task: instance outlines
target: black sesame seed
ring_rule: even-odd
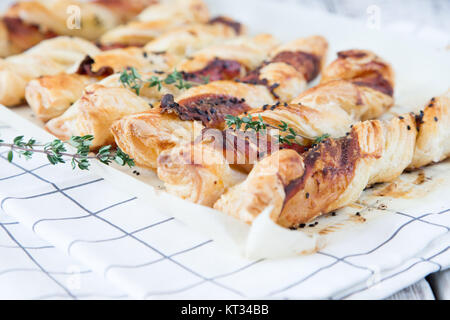
[[[434,117],[434,121],[437,122],[438,122],[438,118],[436,117]]]
[[[309,197],[309,195],[308,191],[305,195],[306,199],[310,198]]]
[[[405,118],[403,116],[399,116],[399,119],[403,120]]]
[[[303,223],[299,225],[299,228],[304,228],[306,225]]]
[[[314,227],[316,225],[314,224],[309,224],[309,227]]]
[[[360,212],[356,212],[356,216],[360,216]]]
[[[336,212],[331,212],[331,214],[332,216],[336,216]]]
[[[411,130],[411,129],[410,125],[407,125],[407,130]]]

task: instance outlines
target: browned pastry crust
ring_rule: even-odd
[[[265,62],[256,69],[239,80],[246,83],[265,85],[275,97],[283,102],[288,102],[295,98],[298,94],[306,89],[306,85],[317,76],[321,69],[327,53],[328,45],[327,41],[321,36],[312,36],[304,38],[298,39],[277,47],[270,53],[269,60]]]
[[[202,204],[211,207],[218,198],[232,186],[242,181],[246,177],[242,172],[223,163],[223,151],[215,148],[202,148],[200,144],[190,143],[184,149],[176,148],[168,149],[160,154],[158,158],[158,177],[164,181],[166,190],[170,193],[192,202]],[[201,161],[196,161],[195,157],[200,157]],[[203,166],[207,167],[206,170],[200,170]],[[179,170],[181,166],[184,170]]]
[[[394,79],[394,72],[391,66],[374,53],[366,50],[353,49],[345,51],[338,52],[338,58],[328,66],[321,79],[321,83],[325,83],[337,79],[346,80],[350,80],[357,85],[372,88],[385,94],[391,96],[393,95]]]
[[[194,121],[185,121],[178,119],[176,115],[162,114],[160,109],[153,109],[140,113],[127,116],[113,123],[111,130],[119,147],[128,154],[132,154],[136,164],[142,167],[153,169],[157,167],[156,159],[162,151],[169,149],[179,144],[193,140],[202,130],[203,126],[200,122]]]
[[[168,53],[173,54],[181,58],[183,58],[211,45],[214,45],[222,43],[227,40],[245,34],[245,28],[239,23],[227,18],[223,18],[230,23],[211,22],[205,23],[195,23],[175,28],[162,34],[162,35],[146,44],[144,48],[147,53]],[[233,25],[239,25],[239,32],[236,32],[236,27]]]
[[[187,59],[183,60],[177,67],[177,70],[183,71],[186,79],[191,81],[204,82],[203,77],[209,76],[211,80],[229,80],[236,78],[257,67],[268,57],[268,53],[279,43],[273,36],[266,34],[261,34],[251,38],[247,37],[238,37],[216,45],[210,46],[196,52]]]
[[[274,105],[266,105],[249,111],[244,115],[258,121],[259,117],[266,123],[276,128],[284,122],[304,139],[298,141],[307,147],[316,138],[324,134],[328,134],[334,137],[344,136],[352,124],[360,120],[379,116],[389,108],[393,103],[392,97],[374,89],[354,84],[352,79],[347,77],[350,80],[332,80],[312,88],[301,94],[289,104],[278,103]],[[237,165],[224,154],[218,163],[186,163],[181,160],[179,154],[191,151],[201,155],[203,149],[217,149],[217,145],[198,139],[193,146],[187,144],[176,147],[172,151],[163,152],[161,156],[165,161],[158,162],[158,174],[170,191],[191,189],[193,194],[199,194],[198,188],[202,186],[203,190],[208,190],[206,194],[196,198],[206,202],[201,204],[211,205],[223,189],[221,185],[217,186],[214,182],[227,179],[224,175],[233,173],[232,169],[248,172],[254,163],[250,161]],[[192,180],[188,185],[183,187],[178,184],[186,181],[187,177],[181,180],[177,180],[177,170],[181,172],[197,172],[197,176],[208,176],[208,181]],[[225,152],[235,154],[237,159],[248,153],[244,143],[237,147],[229,144]],[[285,145],[277,146],[283,148],[294,148],[300,152],[306,148],[296,145]],[[263,152],[265,156],[277,148],[266,148],[268,152]],[[230,179],[227,187],[237,180]],[[208,189],[204,186],[209,182]],[[280,133],[285,136],[290,133]],[[217,159],[220,153],[215,153]],[[170,165],[170,171],[165,171]],[[371,57],[377,57],[373,53]],[[258,153],[258,157],[264,156]],[[332,63],[331,68],[336,64]]]
[[[0,48],[0,56],[7,56],[20,53],[44,40],[57,36],[57,34],[51,31],[40,31],[39,26],[35,24],[28,24],[18,17],[2,17],[0,23],[0,41],[2,44]]]
[[[110,144],[114,142],[113,136],[110,130],[112,123],[128,115],[149,110],[166,94],[180,95],[181,90],[173,85],[167,85],[162,87],[160,91],[157,86],[150,87],[146,85],[141,88],[140,95],[136,95],[135,91],[125,87],[119,80],[121,74],[117,73],[104,79],[97,83],[91,84],[84,89],[82,96],[61,115],[50,120],[45,126],[46,130],[63,140],[69,138],[73,135],[83,135],[90,134],[95,136],[91,147],[95,149],[105,144]],[[148,79],[160,75],[156,73],[141,73],[142,79]]]
[[[223,129],[225,112],[221,109],[226,109],[226,113],[237,114],[262,104],[275,102],[272,97],[263,86],[256,86],[228,81],[216,81],[209,84],[191,88],[175,98],[171,94],[163,97],[160,109],[142,114],[126,116],[113,124],[112,129],[116,142],[122,149],[135,159],[137,164],[144,167],[156,169],[157,157],[162,151],[193,140],[204,126]],[[172,131],[173,137],[169,137]]]
[[[29,82],[26,88],[26,99],[33,112],[37,115],[39,119],[45,122],[60,115],[72,105],[82,95],[84,88],[97,81],[95,78],[89,76],[76,74],[68,74],[62,73],[54,76],[44,76],[36,79]]]
[[[214,207],[249,223],[266,208],[271,206],[271,218],[284,227],[296,227],[300,224],[305,223],[323,213],[332,211],[356,200],[367,185],[372,183],[389,181],[397,177],[410,163],[413,155],[416,135],[414,115],[406,114],[403,119],[395,118],[389,121],[370,120],[356,124],[348,136],[337,139],[330,138],[300,155],[292,150],[281,150],[257,163],[245,181],[231,189],[218,200]]]
[[[155,70],[159,72],[172,71],[178,62],[186,53],[194,51],[217,41],[228,39],[235,36],[235,31],[227,25],[218,22],[211,25],[199,24],[179,28],[166,34],[150,43],[144,48],[131,47],[104,51],[92,57],[86,57],[80,65],[76,73],[71,75],[61,74],[46,76],[30,81],[26,88],[25,96],[28,103],[38,117],[45,121],[60,115],[75,101],[80,98],[84,88],[89,84],[97,81],[113,72],[120,72],[126,67],[133,67],[141,72],[150,72]],[[87,75],[91,79],[79,78],[78,74]],[[217,73],[217,76],[223,76],[223,73]]]
[[[109,128],[113,122],[129,114],[146,111],[151,108],[147,102],[129,90],[119,87],[108,87],[98,82],[87,87],[81,99],[76,102],[66,111],[62,115],[47,122],[45,129],[63,141],[69,140],[71,136],[77,136],[92,135],[95,137],[92,143],[92,148],[95,149],[107,144],[113,144],[114,140]]]
[[[42,42],[36,46],[23,53],[0,60],[0,103],[9,106],[13,106],[22,102],[25,96],[25,88],[28,81],[41,76],[57,74],[67,72],[78,66],[81,61],[88,55],[96,55],[99,51],[97,47],[88,41],[83,39],[72,37],[57,37]]]
[[[175,98],[168,96],[163,97],[161,101],[161,113],[175,114],[182,120],[194,120],[201,121],[206,127],[221,128],[223,127],[226,114],[238,115],[259,105],[269,103],[275,103],[272,97],[264,87],[251,85],[229,81],[216,81],[208,84],[191,88]]]
[[[158,4],[161,1],[157,0],[92,0],[92,3],[97,4],[109,9],[119,16],[122,22],[130,20],[140,13],[149,6]]]
[[[99,81],[104,78],[122,70],[128,66],[132,66],[140,70],[144,71],[158,67],[162,69],[165,61],[160,65],[156,66],[148,62],[148,58],[143,55],[142,49],[136,48],[126,48],[124,49],[116,49],[99,53],[92,58],[88,55],[80,63],[75,73],[60,73],[53,75],[43,76],[29,81],[25,89],[25,97],[28,104],[34,112],[41,120],[46,121],[61,115],[76,101],[82,96],[83,91],[88,85]],[[120,82],[117,81],[116,86],[120,86]]]
[[[450,90],[441,96],[432,98],[423,110],[416,118],[419,132],[418,135],[413,160],[409,168],[418,168],[434,162],[439,162],[450,156]]]
[[[31,1],[21,1],[14,4],[8,9],[0,20],[0,57],[8,56],[13,54],[17,54],[37,44],[43,40],[60,35],[75,36],[93,40],[98,39],[103,33],[119,24],[133,18],[148,6],[156,4],[158,0],[96,0],[88,2],[73,0],[56,0],[52,1],[40,0],[33,0]],[[69,15],[67,10],[71,8],[79,8],[81,13],[80,20],[81,28],[70,28],[67,26]]]
[[[249,223],[266,208],[270,207],[272,219],[282,226],[295,228],[322,214],[335,210],[349,204],[357,199],[366,186],[376,183],[391,181],[397,177],[407,168],[414,168],[442,160],[450,156],[450,147],[448,140],[450,129],[448,125],[450,110],[449,91],[442,96],[432,99],[426,109],[419,114],[405,114],[387,121],[373,120],[356,123],[347,137],[336,139],[329,139],[300,155],[290,150],[282,150],[266,158],[257,164],[244,182],[234,187],[220,198],[214,207]]]
[[[223,128],[225,115],[230,114],[237,115],[260,106],[275,103],[273,92],[265,85],[227,81],[218,81],[190,89],[180,96],[175,97],[165,96],[161,103],[162,117],[166,114],[172,114],[185,121],[198,121],[208,128]],[[144,144],[140,141],[133,142],[132,135],[122,136],[123,131],[114,135],[118,144],[129,151],[130,155],[143,161],[142,154],[149,155],[145,161],[137,164],[156,169],[156,160],[153,156],[158,154],[164,150],[156,146],[162,145],[167,146],[163,137],[161,143],[155,142],[158,137],[152,136],[151,138],[158,152],[149,151],[139,147]],[[300,89],[297,85],[284,87],[285,92],[288,89],[295,94],[303,90],[303,86],[306,82],[303,75],[290,65],[285,62],[270,63],[264,74],[270,79],[277,79],[281,84],[285,79],[288,83],[293,77],[301,82]],[[286,52],[290,50],[296,51],[301,50],[315,54],[321,59],[325,54],[327,46],[326,42],[323,38],[315,36],[294,41],[280,47]],[[253,44],[249,41],[243,46],[242,40],[238,40],[239,46],[245,48],[252,46],[254,53],[257,47],[260,52],[262,47],[267,50],[273,47],[273,38],[266,35],[262,35],[253,38]],[[209,55],[202,53],[198,56],[223,57],[229,53],[236,56],[239,52],[233,54],[226,43],[222,48],[227,50],[208,49],[207,52],[217,52]],[[131,127],[133,121],[137,121],[135,117],[123,118],[122,128],[126,122]],[[145,131],[157,132],[153,128],[143,129],[143,120],[139,119],[140,123],[139,128]],[[169,118],[161,124],[169,128],[175,127],[176,123],[172,126],[168,124]],[[277,49],[273,49],[269,55],[278,55]],[[243,57],[250,57],[246,48],[243,53]],[[148,125],[152,126],[156,123],[149,121]],[[188,142],[191,141],[192,135],[188,135]],[[135,134],[140,137],[145,136],[141,134]],[[147,147],[151,143],[144,143]],[[224,63],[222,59],[218,64]],[[221,55],[215,54],[222,51]],[[252,62],[249,66],[256,64]],[[282,72],[287,69],[287,73]],[[263,54],[259,53],[255,56]]]
[[[120,44],[144,45],[153,40],[164,33],[177,27],[193,23],[207,23],[210,18],[209,11],[203,0],[174,0],[167,2],[163,2],[149,7],[143,11],[138,15],[136,20],[109,30],[100,38],[101,45]]]

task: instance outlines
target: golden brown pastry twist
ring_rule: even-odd
[[[157,0],[95,0],[88,2],[73,0],[35,0],[31,1],[18,1],[9,8],[0,20],[0,58],[19,53],[37,44],[43,40],[60,35],[81,37],[90,40],[97,39],[108,30],[134,17],[147,7],[158,2]],[[81,27],[70,27],[68,23],[75,23],[78,18]],[[74,16],[79,12],[79,17]],[[71,8],[74,10],[72,14]]]
[[[160,86],[149,87],[147,83],[143,85],[140,95],[153,105],[157,101],[161,101],[163,94],[167,94],[167,98],[162,100],[164,104],[163,113],[177,113],[180,117],[187,116],[184,120],[194,120],[198,117],[187,109],[194,108],[203,108],[207,110],[212,99],[217,99],[214,103],[218,103],[224,99],[228,101],[228,105],[224,106],[222,112],[210,116],[204,115],[203,121],[208,122],[207,117],[218,120],[210,125],[219,125],[223,122],[224,110],[232,110],[231,113],[236,112],[240,113],[255,107],[263,103],[273,103],[273,98],[265,87],[227,81],[219,81],[191,88],[184,94],[180,95],[180,91],[174,83],[168,84],[163,81]],[[101,101],[100,95],[109,94],[108,90],[102,90],[102,92],[95,95],[85,94],[61,116],[52,119],[46,126],[47,130],[63,139],[86,131],[77,130],[83,125],[63,125],[67,121],[89,121],[88,117],[79,117],[73,118],[74,112],[70,109],[76,109],[81,105],[94,109],[102,106],[95,103],[85,103],[95,97],[96,101]],[[259,56],[272,47],[275,40],[269,34],[247,39],[247,43],[242,42],[238,44],[248,50],[254,49],[250,56]],[[101,86],[91,86],[85,89],[86,93],[98,90],[107,82],[109,87],[116,87],[121,86],[118,75],[112,75],[104,80]],[[116,120],[126,115],[120,106],[112,104],[108,106],[110,114],[117,114]],[[141,79],[150,79],[154,77],[162,79],[165,77],[157,70],[151,73],[142,75]],[[111,123],[107,121],[113,117],[108,117],[103,127],[104,132],[101,136],[112,137],[109,128]],[[233,56],[241,54],[248,57],[249,53],[244,50],[239,53],[230,50],[226,51]],[[95,139],[92,148],[99,147],[104,139]],[[227,48],[229,44],[213,46],[219,53],[221,48]],[[168,103],[168,98],[177,96],[177,102]],[[219,69],[219,77],[227,75],[226,70]],[[181,70],[181,75],[184,77],[192,73]],[[130,109],[129,115],[135,113],[135,109]],[[246,100],[246,103],[236,101],[242,99]],[[212,55],[211,61],[218,61]],[[116,108],[120,108],[120,112],[115,112]],[[115,90],[116,94],[122,90]],[[90,127],[85,123],[84,126]]]
[[[232,114],[236,115],[262,105],[275,103],[275,95],[268,82],[261,85],[259,77],[257,83],[250,81],[244,77],[242,82],[220,81],[190,89],[181,96],[170,100],[168,96],[162,104],[162,112],[159,114],[153,111],[142,115],[142,118],[137,115],[124,118],[113,125],[112,129],[118,145],[125,150],[135,158],[139,159],[137,163],[142,166],[156,169],[156,157],[160,152],[185,142],[192,141],[193,133],[186,134],[186,138],[182,142],[178,137],[171,139],[170,134],[153,134],[156,132],[167,133],[179,124],[181,120],[186,121],[190,120],[201,121],[204,126],[211,128],[223,128],[225,114]],[[305,69],[313,62],[318,64],[314,68],[319,70],[326,53],[327,43],[322,37],[315,36],[297,40],[276,48],[268,55],[275,58],[279,52],[288,53],[290,60],[286,58],[263,63],[262,69],[267,68],[263,73],[258,71],[257,75],[266,75],[271,81],[275,79],[281,83],[282,91],[277,92],[286,98],[292,95],[296,95],[303,90],[305,79],[304,73],[299,71]],[[255,38],[255,45],[261,42],[266,49],[272,47],[273,40],[264,35]],[[314,55],[314,60],[308,59],[309,55]],[[288,85],[294,81],[295,85]],[[149,127],[145,126],[146,120]],[[302,69],[302,63],[306,66]],[[159,127],[149,128],[156,125]],[[205,49],[210,53],[210,49]],[[175,121],[171,125],[170,121]],[[180,120],[176,119],[177,115]],[[188,127],[192,127],[191,123]]]
[[[177,63],[188,54],[192,54],[197,50],[215,43],[232,38],[237,35],[235,30],[240,24],[224,17],[223,23],[219,21],[211,24],[198,24],[181,27],[162,36],[148,44],[143,48],[131,47],[114,49],[102,52],[91,58],[84,59],[77,73],[69,74],[62,73],[56,75],[44,76],[30,81],[27,86],[25,96],[28,104],[41,120],[47,121],[60,115],[82,96],[83,89],[90,84],[99,81],[112,72],[119,72],[128,67],[133,67],[141,72],[150,72],[154,70],[169,72],[173,70]],[[235,24],[234,28],[228,24]],[[109,73],[105,69],[111,69]]]
[[[203,0],[173,0],[151,6],[144,10],[137,17],[137,21],[132,21],[126,24],[119,26],[108,31],[100,38],[100,44],[108,46],[113,45],[127,45],[142,46],[166,32],[180,26],[192,23],[206,23],[210,18],[209,11]]]
[[[45,129],[62,140],[66,140],[73,136],[94,135],[94,139],[92,143],[92,148],[96,149],[105,144],[109,144],[114,143],[113,135],[110,130],[111,124],[115,121],[127,115],[146,111],[152,109],[154,104],[166,94],[180,95],[181,90],[173,85],[169,85],[163,86],[160,91],[157,86],[151,87],[146,85],[141,88],[139,97],[134,91],[129,88],[125,88],[119,80],[121,74],[114,74],[96,83],[90,85],[85,88],[81,97],[73,104],[61,115],[48,121],[45,126]],[[151,72],[140,74],[144,78],[158,77],[158,73]]]
[[[264,122],[274,127],[285,123],[299,135],[304,137],[301,142],[307,146],[317,137],[328,134],[334,137],[341,137],[348,131],[351,124],[366,118],[378,116],[393,104],[393,98],[383,92],[359,84],[355,84],[353,79],[342,72],[341,75],[348,80],[331,80],[327,83],[323,83],[304,92],[289,104],[278,104],[271,106],[267,105],[250,111],[244,116],[253,120],[261,118]],[[210,133],[205,135],[206,139],[197,139],[195,143],[180,146],[162,153],[158,163],[158,174],[168,190],[177,194],[178,190],[183,190],[183,194],[178,194],[192,201],[211,206],[226,189],[231,187],[239,181],[228,177],[236,177],[235,171],[249,172],[254,162],[249,162],[247,158],[252,156],[254,161],[270,153],[270,149],[260,153],[257,146],[250,146],[255,153],[249,153],[249,147],[244,143],[239,144],[233,136],[226,135],[230,132],[223,132],[217,141],[209,136],[219,133]],[[371,52],[352,50],[352,54],[371,57],[362,62],[340,52],[338,59],[324,70],[325,77],[334,73],[336,68],[342,65],[348,66],[348,70],[355,69],[366,70],[376,61],[379,66],[379,74],[392,75],[391,67]],[[192,154],[207,154],[215,154],[215,158],[221,161],[196,163],[190,161]],[[229,160],[229,153],[236,155],[235,159],[244,159],[240,164]],[[284,144],[277,147],[284,148],[296,147],[300,152],[303,148],[296,145],[291,146]],[[351,72],[361,82],[361,73]],[[184,186],[185,181],[192,177],[192,181]],[[235,139],[234,143],[223,143],[231,139]],[[392,79],[388,77],[387,82],[393,83]],[[353,64],[357,64],[354,68],[349,68]],[[288,135],[289,131],[281,134]]]
[[[185,91],[174,100],[170,94],[162,99],[161,108],[139,114],[127,116],[114,123],[111,128],[117,144],[120,148],[133,157],[138,165],[149,168],[156,169],[157,156],[163,151],[188,141],[192,141],[204,127],[217,128],[222,128],[224,124],[224,118],[226,114],[239,114],[262,104],[274,102],[272,95],[268,93],[265,87],[227,81],[217,81],[204,85],[198,86]]]
[[[32,79],[47,75],[53,75],[64,72],[67,73],[76,68],[87,55],[93,56],[99,53],[99,49],[94,45],[88,41],[80,38],[70,37],[59,37],[46,40],[34,47],[21,54],[9,57],[4,59],[0,59],[0,103],[9,106],[13,106],[22,102],[25,96],[25,88],[27,83]]]
[[[427,107],[419,115],[405,114],[387,121],[369,120],[355,124],[349,134],[345,137],[337,139],[330,138],[301,154],[288,150],[281,150],[257,163],[245,181],[232,188],[215,203],[213,207],[249,223],[267,207],[271,208],[271,218],[279,224],[286,227],[297,227],[320,215],[345,206],[356,200],[367,186],[374,183],[391,181],[397,177],[408,167],[413,168],[442,160],[450,155],[450,145],[447,140],[450,135],[450,91],[442,96],[431,100],[431,107]]]

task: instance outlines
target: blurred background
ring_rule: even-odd
[[[294,3],[312,9],[330,12],[328,13],[349,17],[355,19],[371,22],[370,20],[376,19],[380,29],[411,34],[427,42],[434,47],[448,50],[450,47],[450,0],[340,0],[260,0],[263,1],[271,1],[279,3]],[[18,0],[0,0],[0,11],[3,11],[10,5]],[[228,1],[226,0],[209,0],[208,2],[219,1]]]
[[[344,16],[355,19],[368,21],[372,17],[379,17],[379,28],[383,30],[391,30],[395,32],[400,32],[412,34],[438,48],[450,49],[450,0],[342,0],[268,0],[271,1],[276,1],[280,3],[295,3],[313,9],[325,11],[330,13]]]

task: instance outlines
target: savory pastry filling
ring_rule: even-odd
[[[166,95],[162,98],[161,105],[161,113],[176,113],[181,120],[194,120],[201,121],[205,127],[219,127],[224,123],[226,115],[239,115],[251,109],[245,102],[244,98],[238,98],[223,94],[204,94],[180,100],[177,104],[172,95]]]
[[[242,71],[243,66],[237,61],[215,58],[206,65],[203,69],[191,72],[182,72],[184,79],[188,81],[199,83],[203,83],[206,81],[231,80],[236,78],[240,76]]]

